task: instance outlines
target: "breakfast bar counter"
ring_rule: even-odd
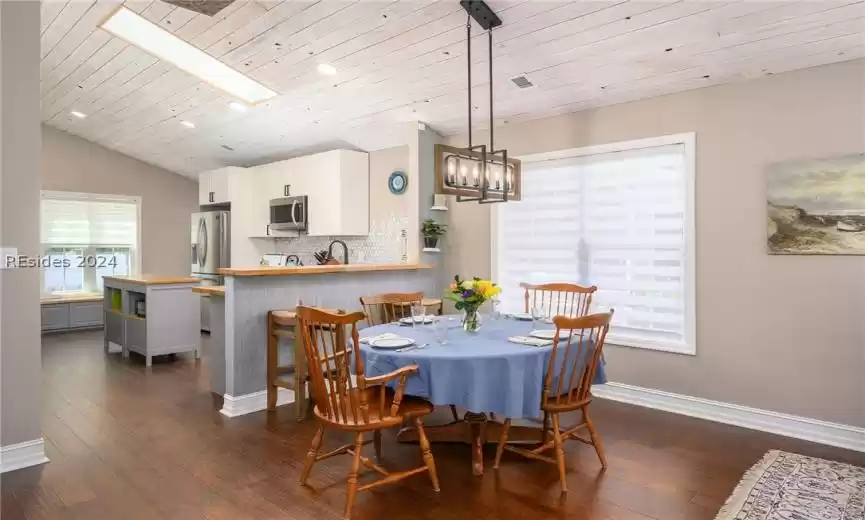
[[[213,307],[220,307],[223,330],[217,332],[217,319],[212,319],[210,342],[214,350],[218,349],[216,336],[224,336],[224,390],[215,377],[213,391],[225,394],[221,414],[231,417],[266,409],[266,374],[267,314],[270,310],[293,310],[301,300],[323,307],[343,309],[349,312],[361,309],[359,297],[396,292],[422,292],[425,296],[436,297],[441,293],[442,284],[437,280],[438,272],[436,266],[425,264],[352,264],[290,267],[225,268],[218,272],[225,277],[224,298],[212,298]],[[278,405],[293,403],[293,392],[281,388],[277,401]],[[196,288],[197,293],[206,288]]]
[[[434,266],[426,264],[351,264],[345,265],[340,264],[336,265],[328,265],[281,267],[233,268],[225,268],[218,271],[224,276],[247,277],[272,276],[294,276],[351,273],[377,273],[395,271],[412,271],[430,269]]]

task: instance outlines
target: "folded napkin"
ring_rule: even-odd
[[[547,340],[538,338],[523,336],[516,336],[512,337],[509,337],[508,340],[510,342],[530,346],[539,347],[548,346],[553,344],[553,340]]]
[[[398,339],[403,337],[393,333],[388,332],[379,335],[362,338],[360,338],[360,343],[368,344],[370,341],[382,339]]]

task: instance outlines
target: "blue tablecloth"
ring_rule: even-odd
[[[454,405],[475,412],[491,412],[512,418],[539,417],[544,377],[549,363],[552,347],[533,347],[508,342],[508,337],[529,334],[533,323],[507,319],[492,321],[486,318],[481,329],[478,333],[466,333],[461,328],[454,328],[449,331],[447,344],[442,345],[435,342],[431,325],[408,327],[390,324],[367,328],[361,331],[361,338],[389,332],[414,339],[418,344],[428,343],[428,347],[401,352],[374,349],[364,343],[360,347],[367,377],[379,376],[413,363],[419,365],[419,374],[409,377],[405,390],[407,394],[427,398],[437,406]],[[602,359],[593,384],[603,384],[606,380]],[[460,318],[453,317],[453,326],[458,327]],[[556,362],[563,358],[561,349]]]

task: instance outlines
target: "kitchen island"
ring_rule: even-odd
[[[353,264],[297,267],[268,267],[219,269],[225,280],[224,298],[212,298],[214,316],[223,312],[225,369],[223,415],[232,417],[266,409],[266,371],[267,313],[271,310],[295,309],[298,301],[316,302],[319,306],[343,309],[350,312],[361,309],[358,299],[362,296],[396,292],[422,292],[426,295],[438,296],[442,291],[435,267],[425,264]],[[280,388],[278,406],[294,402],[293,392]],[[211,344],[215,343],[214,332],[219,326],[216,319],[212,319]]]
[[[143,275],[139,276],[104,276],[104,352],[109,353],[109,343],[115,343],[121,347],[123,357],[128,357],[130,351],[144,355],[146,367],[152,366],[152,356],[185,352],[198,354],[200,339],[200,313],[196,296],[189,289],[200,282],[199,278]]]

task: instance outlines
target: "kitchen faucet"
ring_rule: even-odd
[[[343,257],[343,264],[349,264],[349,257],[348,248],[345,242],[340,240],[333,240],[329,245],[328,253],[328,257],[333,259],[333,246],[336,244],[341,244],[343,248],[344,252]]]

